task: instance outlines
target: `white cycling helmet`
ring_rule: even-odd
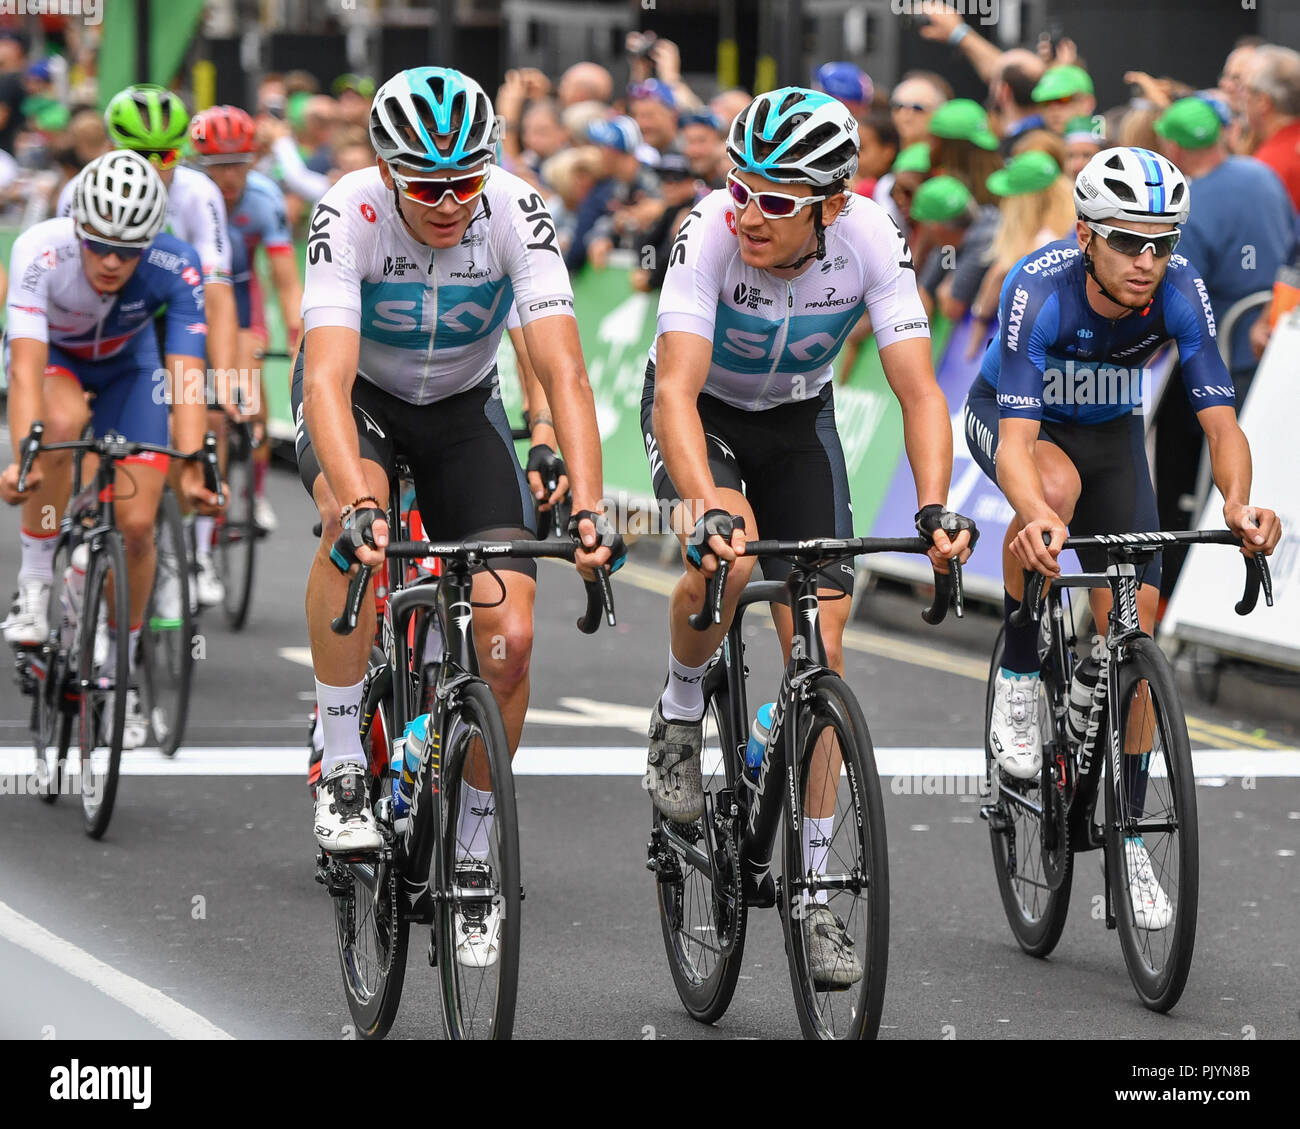
[[[728,133],[727,154],[737,167],[776,182],[807,184],[822,187],[836,185],[853,175],[858,166],[859,134],[855,117],[841,102],[825,93],[797,87],[787,87],[760,95],[735,117]]]
[[[164,183],[149,161],[136,152],[120,148],[90,161],[77,177],[74,190],[73,213],[77,234],[85,238],[129,245],[144,245],[153,240],[164,227],[167,201],[167,192]]]
[[[416,172],[463,171],[475,169],[496,159],[498,122],[490,99],[475,80],[455,69],[428,66],[406,69],[385,82],[374,97],[369,124],[370,139],[377,154],[386,161]]]
[[[1190,209],[1190,190],[1184,175],[1166,158],[1146,149],[1134,147],[1118,147],[1103,150],[1092,157],[1075,178],[1074,197],[1078,215],[1085,220],[1103,221],[1113,219],[1179,225],[1186,222]]]

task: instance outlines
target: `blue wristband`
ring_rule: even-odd
[[[948,37],[947,42],[954,46],[958,45],[961,41],[970,31],[969,25],[965,23],[960,23],[954,29]]]

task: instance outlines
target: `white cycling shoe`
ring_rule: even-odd
[[[258,495],[253,500],[253,518],[255,525],[265,532],[273,532],[277,529],[279,524],[277,516],[268,498],[264,495]]]
[[[322,779],[316,795],[314,829],[318,845],[326,851],[344,853],[376,851],[383,843],[370,807],[367,791],[369,778],[365,767],[357,763],[343,763]]]
[[[196,587],[198,604],[203,607],[213,607],[222,604],[225,598],[224,584],[216,570],[215,564],[210,554],[197,554],[196,559],[197,566]]]
[[[1158,931],[1167,927],[1172,917],[1172,904],[1155,875],[1149,853],[1141,839],[1127,838],[1125,842],[1125,853],[1131,899],[1135,922],[1139,930]]]
[[[132,687],[127,690],[123,729],[122,747],[124,751],[141,748],[148,742],[149,724],[141,709],[138,691]],[[102,717],[102,736],[106,744],[112,732],[115,696],[110,694],[104,697]]]
[[[484,900],[461,904],[455,915],[456,946],[455,950],[457,963],[467,967],[486,968],[496,964],[500,954],[500,938],[503,922],[501,910],[502,898],[495,897],[490,901]],[[457,863],[455,874],[456,891],[458,895],[477,894],[495,890],[491,869],[488,864],[467,858]]]
[[[994,701],[989,736],[991,749],[998,766],[1009,776],[1019,779],[1032,779],[1040,773],[1042,760],[1041,737],[1038,722],[1040,680],[1038,674],[1009,677],[1000,670],[995,677]]]
[[[21,579],[8,617],[3,624],[3,633],[6,642],[12,646],[38,646],[46,641],[49,633],[48,606],[51,584],[45,580]]]

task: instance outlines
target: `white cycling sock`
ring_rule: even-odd
[[[23,528],[20,532],[21,554],[21,563],[18,575],[19,581],[28,580],[39,580],[49,584],[53,582],[53,562],[57,536],[57,532],[46,534],[34,534]]]
[[[359,717],[364,679],[346,687],[329,686],[316,679],[317,702],[319,706],[324,743],[321,772],[323,777],[342,764],[350,762],[365,766],[367,759],[361,745],[359,731]]]
[[[112,625],[108,626],[108,643],[107,656],[102,670],[106,673],[114,671],[116,666],[118,650],[118,629]],[[142,633],[143,623],[131,629],[128,634],[128,671],[135,670],[140,638]]]
[[[460,786],[460,805],[457,835],[457,857],[482,861],[488,858],[490,851],[490,838],[495,816],[495,805],[492,791],[479,791],[462,779]]]
[[[702,717],[704,710],[704,699],[701,681],[709,663],[694,668],[683,664],[672,654],[670,646],[669,663],[669,678],[660,700],[661,713],[666,720],[697,721]]]
[[[207,515],[198,515],[195,520],[195,532],[196,554],[206,556],[211,554],[212,545],[215,528],[215,518]]]
[[[808,871],[824,874],[834,825],[834,815],[822,818],[816,818],[805,815],[801,829],[803,857]],[[815,895],[815,901],[822,904],[827,902],[827,892],[819,889]]]

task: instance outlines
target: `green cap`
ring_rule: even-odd
[[[1217,142],[1221,131],[1221,121],[1209,103],[1198,97],[1192,96],[1175,101],[1153,124],[1157,134],[1186,149],[1194,150],[1208,148]]]
[[[1050,154],[1039,150],[1029,150],[1014,157],[1003,169],[996,171],[988,177],[986,184],[990,192],[1001,197],[1017,196],[1039,192],[1051,186],[1061,174],[1060,167]]]
[[[1084,69],[1076,65],[1069,64],[1050,68],[1032,91],[1033,102],[1043,103],[1081,95],[1094,95],[1094,87],[1091,77]]]
[[[929,122],[929,132],[935,137],[970,141],[979,147],[991,151],[998,148],[998,140],[988,127],[988,114],[978,103],[970,99],[952,99],[934,111]]]
[[[305,122],[305,113],[306,105],[312,96],[308,91],[297,91],[288,97],[286,105],[286,119],[292,128],[296,130],[302,129]]]
[[[346,91],[351,91],[365,98],[373,98],[376,88],[374,79],[370,77],[348,72],[336,78],[331,86],[332,93],[336,98]]]
[[[948,223],[966,214],[973,201],[973,196],[964,183],[955,177],[944,175],[929,178],[915,191],[911,211],[911,218],[915,221],[933,223]]]
[[[926,142],[918,142],[900,151],[891,169],[892,173],[911,172],[929,173],[930,169],[930,145]]]
[[[110,100],[105,112],[105,124],[110,141],[117,147],[138,150],[166,150],[180,147],[188,135],[190,116],[179,96],[164,87],[154,84],[136,84],[121,91]]]
[[[1084,140],[1090,140],[1100,146],[1106,141],[1106,122],[1104,117],[1077,116],[1070,119],[1066,124],[1063,131],[1063,138],[1066,143]]]

